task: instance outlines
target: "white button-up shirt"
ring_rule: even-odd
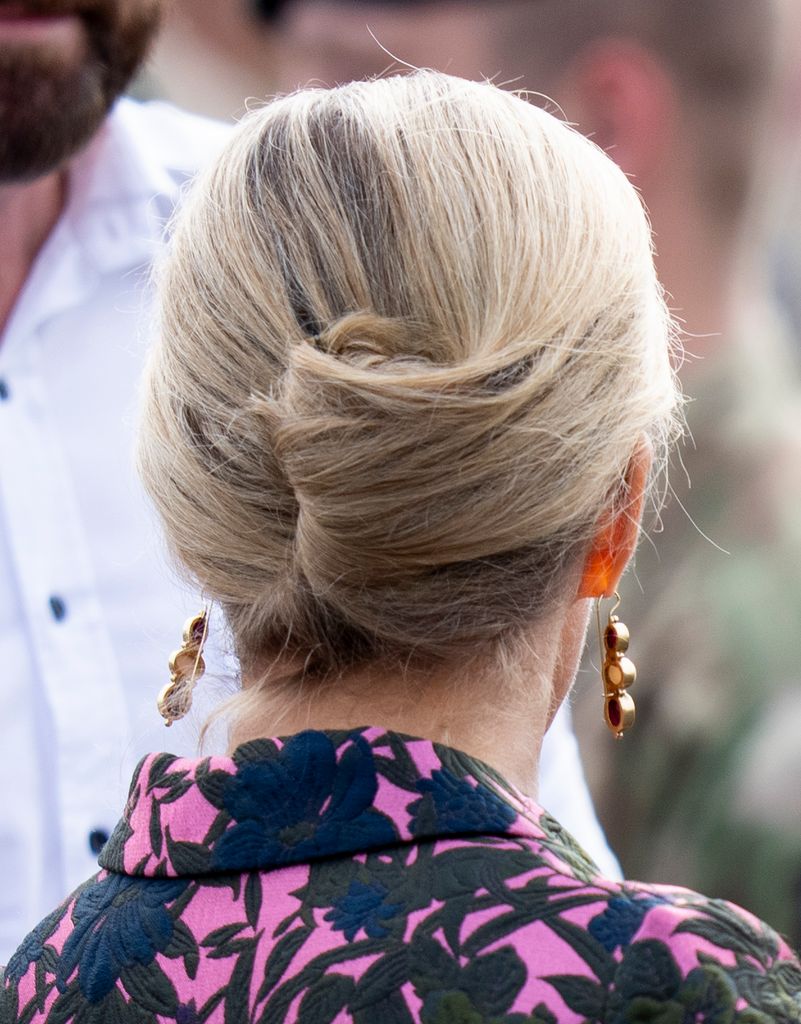
[[[67,207],[36,261],[0,343],[0,843],[0,963],[5,962],[30,927],[95,869],[97,853],[118,819],[132,769],[143,752],[166,747],[179,754],[195,754],[200,713],[165,734],[153,700],[167,677],[167,654],[178,645],[184,617],[199,610],[198,599],[181,588],[170,571],[131,462],[137,386],[147,339],[151,299],[150,268],[183,181],[220,148],[228,129],[161,105],[120,101],[87,150],[72,163]],[[561,718],[546,752],[541,800],[600,857],[608,853],[592,812],[569,723]],[[204,691],[215,697],[213,681]]]
[[[198,602],[175,584],[157,542],[153,519],[134,475],[131,456],[136,394],[147,334],[150,266],[182,183],[222,146],[227,129],[160,104],[140,105],[122,100],[88,148],[71,166],[67,207],[37,259],[0,343],[0,908],[0,963],[7,957],[29,928],[72,887],[95,870],[97,851],[117,820],[134,764],[146,750],[171,746],[193,751],[197,732],[191,724],[165,731],[155,711],[154,695],[167,678],[165,657],[179,644],[183,615],[198,611]]]

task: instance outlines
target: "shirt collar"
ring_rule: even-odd
[[[104,275],[146,268],[159,250],[168,222],[185,181],[220,150],[229,134],[229,127],[189,115],[161,103],[140,104],[124,98],[120,99],[85,148],[71,160],[68,168],[66,206],[37,258],[9,323],[8,333],[27,335],[64,310],[77,306],[94,293]]]
[[[166,223],[173,210],[183,184],[201,162],[201,152],[197,153],[195,163],[187,156],[183,167],[165,149],[163,120],[165,112],[174,119],[173,133],[184,136],[187,150],[205,149],[204,158],[209,159],[215,152],[214,135],[208,130],[206,147],[192,146],[190,141],[198,132],[195,120],[159,104],[139,104],[127,99],[120,99],[87,147],[73,159],[69,167],[67,205],[53,235],[54,247],[59,248],[59,233],[63,232],[68,248],[76,248],[83,254],[86,264],[100,274],[150,263],[163,237]]]
[[[535,839],[562,860],[580,861],[587,876],[598,872],[571,838],[541,809],[483,763],[449,747],[377,728],[366,727],[347,731],[308,731],[286,738],[257,740],[239,747],[231,757],[179,758],[171,754],[149,754],[135,772],[125,813],[100,858],[101,866],[111,871],[149,877],[199,876],[275,868],[337,855],[363,853],[407,842],[473,835]]]

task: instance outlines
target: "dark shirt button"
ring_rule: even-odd
[[[4,379],[0,378],[0,401],[5,401],[9,399],[10,395],[9,387]]]
[[[105,845],[109,839],[109,835],[104,829],[94,829],[89,833],[88,840],[91,852],[95,855],[99,855]]]
[[[49,605],[54,619],[58,622],[62,621],[66,617],[67,611],[67,607],[65,602],[61,597],[54,595],[49,598]]]

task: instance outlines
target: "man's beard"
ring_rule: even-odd
[[[16,10],[23,7],[26,13],[43,15],[78,14],[85,38],[80,53],[66,56],[59,47],[42,42],[0,44],[0,184],[33,180],[58,168],[92,138],[116,98],[123,91],[143,59],[159,21],[160,0],[137,0],[136,5],[114,0],[10,0]]]

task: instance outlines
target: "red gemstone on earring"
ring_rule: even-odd
[[[607,648],[611,651],[616,650],[618,639],[618,634],[614,626],[609,625],[605,632],[605,643]]]
[[[622,715],[619,701],[615,698],[611,698],[608,702],[607,707],[607,714],[609,722],[613,728],[619,728],[622,720]]]

